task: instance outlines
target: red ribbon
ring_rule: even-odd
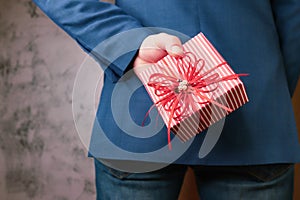
[[[246,76],[249,74],[234,74],[222,77],[215,71],[218,68],[227,64],[227,62],[223,62],[203,73],[201,73],[205,65],[205,60],[201,59],[197,60],[195,55],[188,51],[183,58],[174,58],[177,62],[175,66],[178,72],[177,76],[174,74],[170,74],[163,69],[167,74],[159,73],[155,73],[150,76],[148,86],[154,88],[155,95],[161,98],[148,110],[145,118],[147,117],[154,106],[161,106],[165,111],[169,112],[169,120],[167,125],[168,131],[168,145],[171,150],[171,135],[170,137],[172,119],[180,121],[189,115],[187,113],[196,112],[198,108],[197,108],[194,103],[201,104],[211,103],[231,113],[232,109],[225,106],[202,94],[214,92],[218,87],[218,82],[236,79],[241,76]],[[204,100],[200,102],[195,102],[195,97],[199,97]],[[205,89],[205,87],[215,85],[212,89]],[[168,66],[167,62],[163,63]]]

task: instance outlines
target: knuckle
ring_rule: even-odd
[[[156,34],[156,36],[161,37],[168,37],[170,35],[168,34],[163,32],[161,33]]]
[[[166,39],[165,40],[165,41],[176,42],[180,41],[178,37],[173,35],[162,32],[162,33],[157,34],[154,36],[158,37]]]
[[[174,36],[170,36],[169,40],[170,38],[170,42],[178,44],[176,43],[180,43],[180,41],[178,37]]]

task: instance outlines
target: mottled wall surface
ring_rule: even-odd
[[[72,90],[76,73],[85,55],[77,45],[62,31],[38,10],[30,0],[0,0],[0,127],[0,200],[12,200],[47,199],[52,200],[95,199],[94,178],[94,170],[92,160],[86,157],[86,150],[83,146],[76,132],[72,115]]]

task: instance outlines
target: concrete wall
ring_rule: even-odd
[[[73,120],[71,101],[72,90],[76,73],[85,55],[71,39],[38,10],[30,0],[0,0],[0,95],[0,200],[36,199],[51,200],[95,199],[94,178],[94,170],[92,160],[86,157],[86,152],[76,132]]]

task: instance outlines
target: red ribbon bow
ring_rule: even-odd
[[[147,117],[154,106],[161,106],[165,111],[169,112],[169,120],[167,125],[168,131],[168,145],[171,150],[171,135],[170,137],[172,119],[180,121],[186,117],[191,113],[198,110],[194,103],[202,104],[211,103],[231,113],[232,109],[225,106],[202,94],[214,92],[218,87],[218,82],[236,79],[241,76],[246,76],[249,74],[234,74],[223,77],[221,77],[217,72],[213,73],[217,68],[227,64],[227,62],[223,62],[203,73],[201,73],[205,65],[205,60],[201,59],[197,60],[195,55],[188,51],[183,58],[175,58],[177,62],[175,66],[178,72],[177,76],[174,74],[169,74],[167,71],[166,74],[160,73],[155,73],[151,75],[148,82],[148,86],[154,88],[155,95],[161,98],[150,108],[145,117]],[[200,102],[196,101],[194,97],[199,97],[204,100]],[[206,86],[216,85],[211,89],[206,89]]]

